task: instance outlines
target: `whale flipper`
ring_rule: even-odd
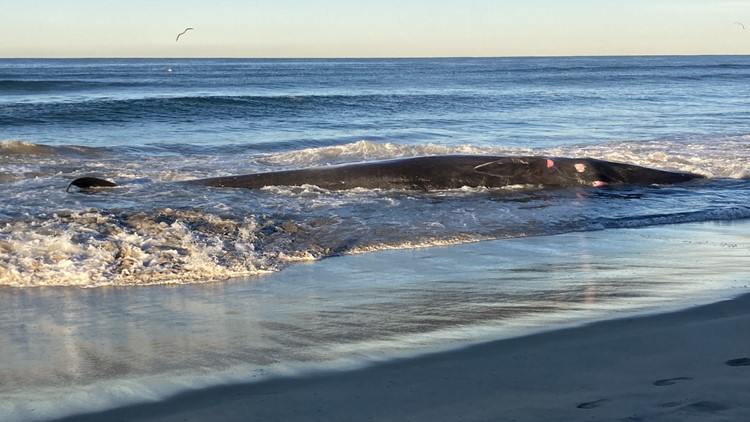
[[[75,186],[81,189],[106,188],[118,186],[115,183],[104,179],[93,177],[82,177],[74,180],[70,183],[66,189],[66,192],[68,192],[71,186]]]

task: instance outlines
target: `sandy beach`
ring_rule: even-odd
[[[165,401],[117,409],[101,413],[64,419],[68,421],[194,421],[213,420],[236,421],[340,421],[363,420],[388,421],[541,421],[566,420],[669,421],[750,421],[750,404],[747,400],[750,382],[750,295],[739,298],[668,314],[614,320],[486,344],[455,351],[371,366],[362,370],[318,374],[296,379],[280,379],[254,384],[222,387],[186,393]]]

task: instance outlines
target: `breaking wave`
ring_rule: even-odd
[[[11,157],[40,156],[53,156],[57,155],[64,156],[68,156],[89,157],[98,156],[104,153],[104,148],[98,148],[79,146],[54,146],[15,140],[0,140],[0,163]]]

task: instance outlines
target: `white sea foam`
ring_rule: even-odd
[[[709,177],[744,178],[750,176],[750,150],[747,146],[750,135],[743,136],[698,140],[625,141],[600,144],[578,144],[547,148],[494,147],[470,145],[445,145],[433,144],[407,145],[388,142],[383,143],[364,140],[342,145],[306,149],[266,155],[258,161],[275,167],[292,168],[398,158],[428,155],[449,155],[454,154],[511,156],[516,155],[542,155],[566,157],[586,157],[628,163],[667,170],[695,172]]]
[[[332,146],[313,148],[273,154],[264,157],[263,162],[279,166],[307,166],[325,164],[337,164],[342,163],[391,159],[427,155],[472,154],[510,154],[519,155],[524,153],[531,154],[531,149],[503,148],[492,148],[470,145],[449,146],[434,144],[411,145],[388,142],[381,143],[365,140],[361,140],[353,143]]]
[[[185,212],[163,209],[153,214],[113,215],[92,210],[55,214],[44,220],[12,222],[0,227],[0,247],[5,252],[0,263],[0,284],[19,287],[61,285],[87,287],[136,284],[142,285],[205,281],[255,274],[267,271],[263,257],[258,257],[254,250],[256,223],[250,219],[238,222],[232,222],[210,214]]]

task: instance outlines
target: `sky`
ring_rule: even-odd
[[[0,58],[31,57],[245,57],[249,58],[302,57],[431,57],[636,55],[750,54],[750,0],[341,0],[27,0],[0,0]],[[187,27],[196,28],[175,41],[176,35]],[[745,23],[746,30],[734,22]]]

